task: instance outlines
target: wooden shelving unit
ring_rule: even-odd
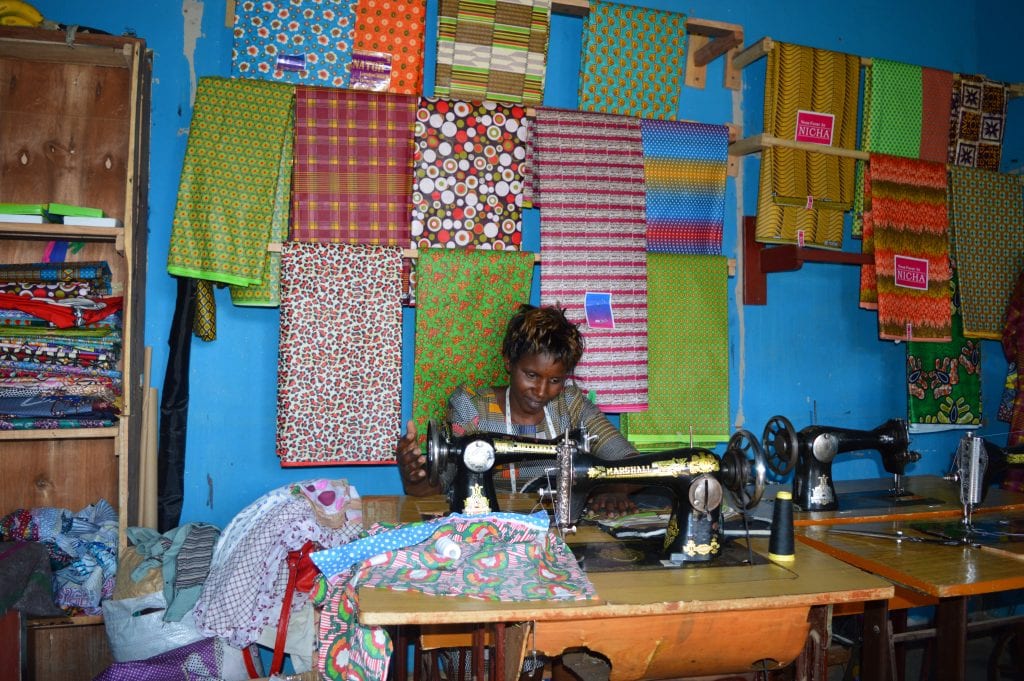
[[[64,203],[93,206],[120,220],[124,227],[87,227],[58,224],[0,223],[0,263],[36,263],[49,240],[81,242],[81,249],[70,249],[66,261],[105,261],[111,270],[113,295],[123,296],[121,370],[124,407],[111,427],[0,431],[0,515],[18,508],[55,507],[77,511],[104,498],[119,511],[121,547],[125,545],[125,527],[138,524],[134,495],[138,485],[143,406],[143,322],[146,254],[146,190],[148,182],[149,90],[152,59],[142,39],[0,26],[0,131],[0,201],[16,203]],[[26,638],[29,678],[92,678],[111,663],[102,616],[27,619]]]

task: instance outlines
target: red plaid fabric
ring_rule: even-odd
[[[296,120],[293,179],[291,241],[357,243],[387,246],[408,245],[411,236],[413,133],[419,100],[416,96],[301,86],[296,88]]]

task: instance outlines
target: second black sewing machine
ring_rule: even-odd
[[[908,423],[901,419],[891,419],[872,430],[856,430],[820,425],[808,426],[797,432],[785,416],[774,416],[766,426],[761,440],[768,469],[780,477],[787,476],[796,461],[793,477],[793,503],[803,511],[833,511],[840,508],[832,475],[832,463],[839,453],[874,450],[880,453],[885,471],[893,475],[892,487],[882,492],[879,501],[889,505],[909,496],[903,481],[907,465],[920,459],[922,455],[909,449],[910,442]]]

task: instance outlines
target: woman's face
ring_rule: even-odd
[[[562,392],[568,372],[562,363],[547,354],[526,355],[514,364],[507,364],[509,375],[509,401],[512,408],[512,415],[521,423],[539,423],[543,418],[544,407]]]

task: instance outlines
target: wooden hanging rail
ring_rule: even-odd
[[[415,259],[419,257],[419,249],[411,248],[404,248],[402,254],[404,258]],[[730,277],[735,276],[736,272],[736,259],[730,258],[727,263],[728,267],[728,273]],[[270,252],[281,252],[282,248],[282,243],[269,243],[266,248]],[[541,260],[541,254],[534,251],[533,255],[535,264],[540,264]]]
[[[756,216],[744,216],[743,221],[743,305],[767,305],[767,273],[799,270],[805,262],[832,263],[862,265],[872,262],[871,256],[867,254],[801,247],[794,244],[769,245],[756,241]]]
[[[791,140],[761,133],[737,141],[729,145],[728,150],[730,156],[743,156],[748,154],[760,152],[764,147],[775,146],[784,147],[836,156],[846,157],[869,161],[870,156],[868,152],[859,150]]]

